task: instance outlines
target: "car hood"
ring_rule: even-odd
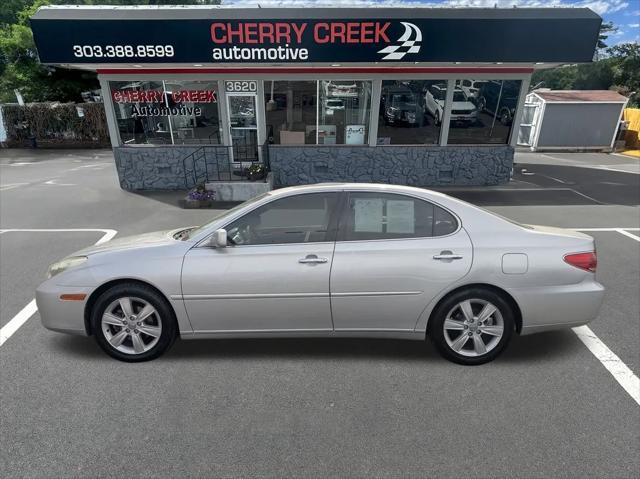
[[[131,249],[145,248],[173,244],[178,240],[174,239],[174,235],[187,228],[178,228],[178,229],[158,231],[137,235],[118,238],[97,245],[91,246],[74,253],[74,256],[85,256],[103,252]]]
[[[476,108],[474,104],[468,101],[465,101],[461,102],[453,102],[452,105],[452,110],[470,110],[468,111],[475,110],[475,107]]]

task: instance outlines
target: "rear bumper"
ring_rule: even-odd
[[[36,291],[36,303],[39,311],[42,324],[45,328],[58,332],[86,336],[87,332],[85,326],[84,317],[85,305],[93,288],[73,287],[66,287],[53,284],[48,280],[39,286]],[[86,294],[85,299],[81,301],[67,301],[59,299],[61,294],[79,294]]]
[[[589,279],[577,284],[570,285],[520,289],[509,289],[508,291],[514,298],[520,307],[522,315],[522,335],[540,332],[574,327],[588,323],[597,317],[604,297],[605,291],[604,287],[595,280]]]

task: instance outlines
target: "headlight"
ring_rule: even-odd
[[[56,262],[49,266],[47,277],[51,278],[64,271],[70,268],[78,266],[83,263],[87,261],[88,258],[85,256],[78,256],[74,257],[69,257],[57,262]]]

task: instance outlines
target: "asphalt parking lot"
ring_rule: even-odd
[[[168,354],[151,363],[129,364],[114,361],[102,353],[92,339],[64,336],[43,329],[36,311],[0,347],[0,474],[4,477],[315,477],[639,477],[640,407],[572,330],[516,338],[501,358],[481,367],[461,367],[441,359],[429,343],[369,340],[226,340],[178,341]],[[116,232],[120,236],[201,223],[216,213],[210,210],[180,210],[176,194],[133,194],[118,187],[111,151],[19,152],[0,150],[0,326],[5,327],[29,305],[49,263]],[[640,373],[640,230],[640,175],[615,166],[616,159],[608,155],[582,160],[580,156],[558,155],[559,161],[527,153],[518,155],[514,183],[501,188],[448,191],[521,222],[584,229],[597,238],[599,280],[608,288],[604,304],[591,330],[637,377]]]

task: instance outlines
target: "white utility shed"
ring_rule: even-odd
[[[587,150],[612,150],[618,126],[628,99],[614,91],[604,90],[559,90],[539,89],[527,94],[518,136],[518,145],[530,147],[533,151],[546,149]]]

